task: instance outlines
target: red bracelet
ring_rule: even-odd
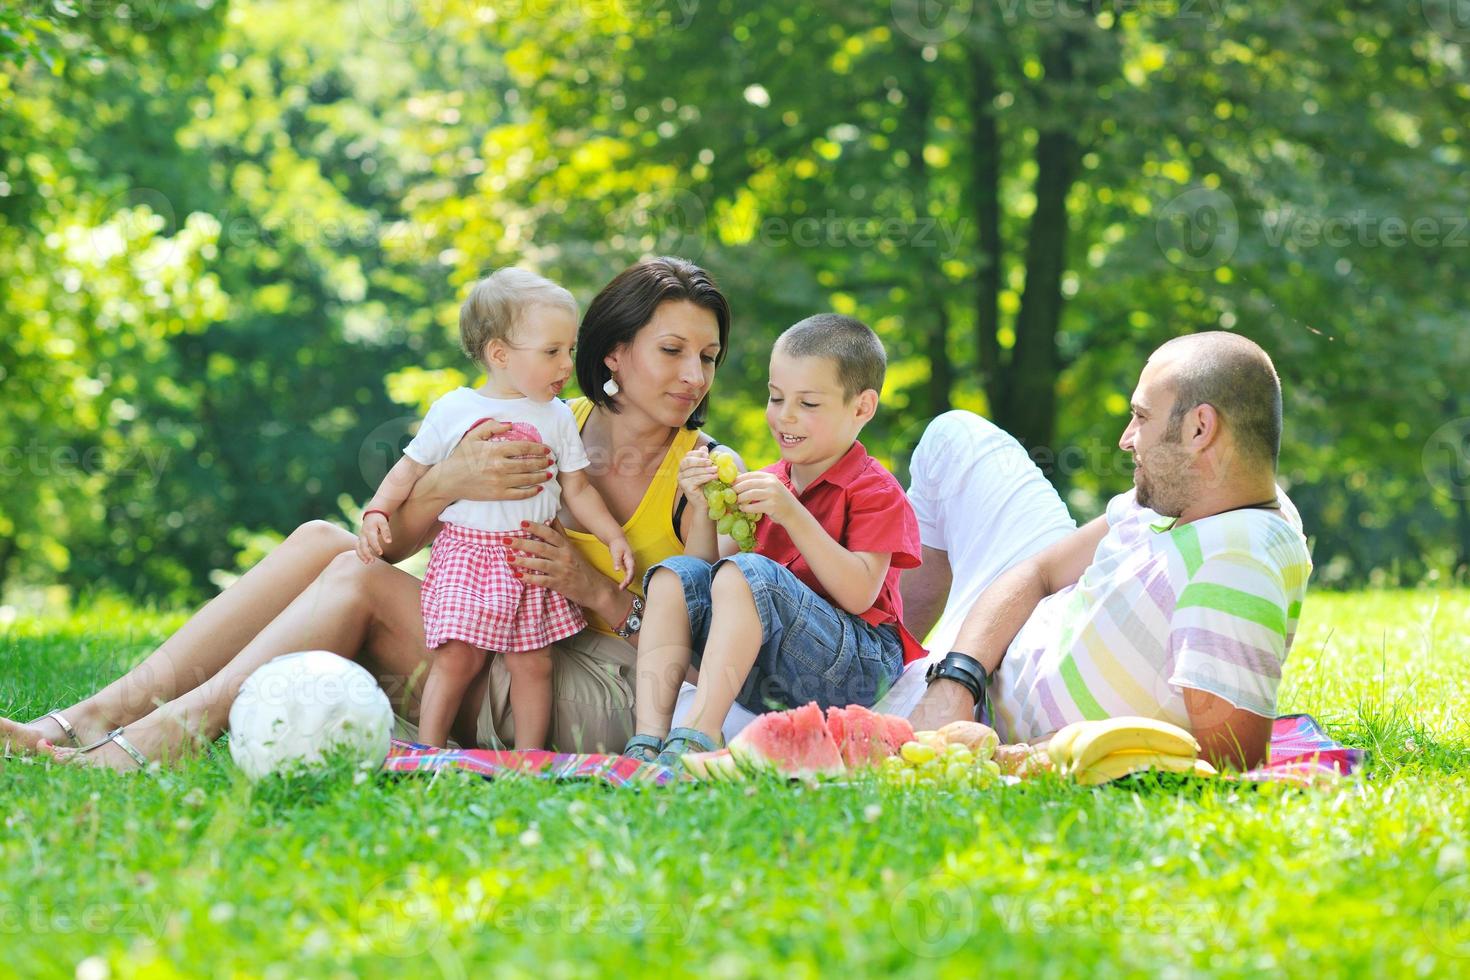
[[[363,511],[362,518],[364,520],[370,515],[375,513],[384,516],[385,520],[389,520],[391,523],[391,515],[386,511],[379,509],[371,509]]]

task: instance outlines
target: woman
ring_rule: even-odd
[[[17,749],[119,770],[196,753],[221,733],[240,685],[257,667],[286,652],[323,648],[357,660],[374,674],[392,699],[410,738],[417,715],[416,691],[427,662],[419,600],[419,580],[383,561],[364,566],[354,553],[355,536],[324,521],[306,523],[128,674],[82,702],[26,725],[0,718],[0,740]],[[694,512],[677,499],[676,466],[690,447],[713,442],[700,432],[716,367],[728,348],[729,304],[705,271],[679,258],[660,258],[631,266],[609,283],[588,307],[579,334],[576,376],[587,397],[572,403],[592,465],[588,475],[628,534],[640,571],[681,550]],[[558,524],[532,526],[538,539],[519,545],[518,570],[530,582],[554,588],[584,608],[591,626],[556,649],[551,744],[562,751],[618,751],[632,732],[632,675],[640,611],[634,593],[618,590],[606,547],[571,524],[564,511]],[[487,441],[505,427],[488,422],[468,435],[451,457],[428,472],[390,523],[394,548],[383,557],[395,562],[418,550],[437,531],[437,515],[455,499],[526,499],[547,479],[543,444]],[[514,744],[505,668],[493,664],[470,688],[453,729],[460,744]]]

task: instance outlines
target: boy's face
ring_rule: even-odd
[[[561,394],[573,371],[575,346],[578,329],[577,319],[568,311],[557,307],[537,305],[528,309],[511,334],[509,342],[493,340],[487,345],[486,362],[504,370],[514,388],[533,401],[547,402]]]
[[[772,354],[766,419],[783,459],[795,466],[829,463],[847,451],[875,410],[877,397],[875,392],[865,391],[850,399],[845,397],[833,359],[819,356],[799,357],[789,355],[778,345]]]

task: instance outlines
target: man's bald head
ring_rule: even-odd
[[[1169,439],[1177,438],[1185,415],[1199,404],[1211,404],[1234,436],[1237,448],[1247,457],[1270,465],[1274,473],[1278,462],[1282,427],[1282,399],[1279,378],[1267,353],[1255,343],[1239,335],[1217,330],[1178,337],[1163,344],[1149,359],[1164,370],[1164,378],[1177,395],[1168,423]]]

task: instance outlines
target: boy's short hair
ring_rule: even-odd
[[[568,290],[550,280],[524,269],[509,266],[475,282],[461,307],[459,320],[461,345],[466,355],[477,362],[481,361],[485,347],[491,340],[509,341],[511,334],[529,309],[535,306],[549,306],[564,309],[575,319],[580,315],[575,300]]]
[[[824,357],[834,360],[845,400],[849,400],[868,389],[881,393],[886,370],[886,353],[881,341],[871,328],[858,319],[843,315],[827,313],[808,317],[784,331],[775,344],[789,355],[799,357]]]

